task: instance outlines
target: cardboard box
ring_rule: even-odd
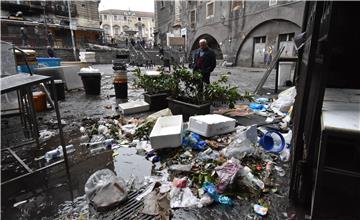
[[[146,102],[143,100],[138,100],[136,101],[132,101],[120,104],[119,105],[119,110],[122,114],[127,115],[127,114],[131,114],[148,111],[150,109],[150,105]]]
[[[231,132],[235,130],[235,126],[236,120],[228,117],[216,114],[206,114],[208,115],[191,116],[189,120],[189,125],[188,130],[203,136],[206,137],[210,137],[214,136]]]
[[[172,148],[181,146],[182,142],[183,119],[181,115],[177,115],[173,116],[166,116],[158,118],[156,122],[150,135],[150,141],[153,149]]]

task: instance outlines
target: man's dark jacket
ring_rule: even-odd
[[[210,74],[214,69],[216,66],[216,56],[214,52],[209,48],[203,50],[204,52],[203,56],[200,56],[201,49],[199,49],[195,52],[194,57],[194,63],[193,70],[196,71],[203,73],[204,81],[209,81]]]

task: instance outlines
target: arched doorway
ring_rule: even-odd
[[[219,44],[215,38],[208,34],[202,34],[204,35],[200,35],[194,42],[191,49],[191,55],[193,55],[194,51],[199,48],[199,40],[202,39],[206,39],[207,41],[208,46],[214,51],[216,55],[216,59],[223,59],[223,54],[222,52]]]
[[[265,55],[270,46],[272,52],[272,56],[276,53],[282,41],[289,41],[291,38],[288,36],[293,36],[301,31],[301,28],[296,24],[288,20],[278,19],[274,19],[272,20],[268,20],[259,24],[250,31],[242,42],[238,50],[236,58],[236,66],[251,67],[266,67],[265,59]]]

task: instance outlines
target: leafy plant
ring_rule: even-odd
[[[228,80],[228,75],[224,74],[216,81],[209,84],[204,84],[201,90],[202,80],[202,74],[198,72],[192,72],[184,68],[174,67],[174,74],[172,80],[169,81],[171,95],[173,98],[195,104],[201,104],[208,103],[215,104],[219,103],[224,104],[228,104],[230,108],[233,108],[237,100],[245,101],[244,100],[252,101],[253,99],[252,95],[246,91],[244,95],[239,94],[236,86],[232,86],[227,84]]]
[[[151,76],[142,74],[140,68],[136,69],[134,74],[136,78],[133,83],[134,88],[141,88],[145,90],[148,94],[156,94],[166,92],[167,92],[171,89],[172,76],[168,74],[165,74],[164,71],[160,71],[160,75],[158,76]]]

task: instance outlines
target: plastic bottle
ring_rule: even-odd
[[[244,184],[249,186],[253,188],[255,188],[257,187],[261,189],[264,189],[265,186],[263,182],[257,178],[251,173],[251,169],[248,167],[246,166],[241,170],[240,175],[243,176],[243,180]]]
[[[51,160],[58,158],[62,158],[64,154],[63,155],[63,150],[61,145],[55,149],[47,152],[44,157],[48,163]],[[66,150],[67,154],[73,153],[75,150],[75,149],[74,145],[71,144],[66,146]]]

